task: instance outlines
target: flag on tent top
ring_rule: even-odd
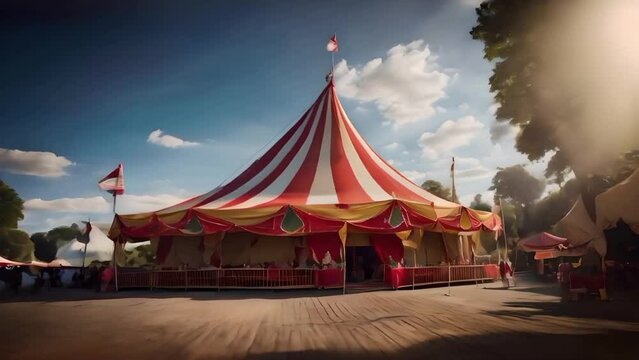
[[[326,50],[330,52],[338,52],[339,50],[338,42],[336,36],[336,34],[334,34],[330,39],[326,46]]]
[[[79,241],[82,243],[87,244],[90,240],[90,233],[92,229],[92,226],[90,222],[86,222],[86,226],[84,232],[78,237],[78,241]]]
[[[100,180],[98,184],[101,189],[106,191],[114,195],[119,195],[123,194],[125,190],[123,170],[123,165],[119,164],[117,168]]]

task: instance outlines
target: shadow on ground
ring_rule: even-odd
[[[472,359],[514,359],[518,360],[537,359],[561,359],[565,360],[574,359],[636,359],[639,351],[639,332],[617,331],[611,331],[597,334],[547,334],[522,332],[500,333],[494,333],[472,336],[465,336],[443,337],[405,348],[400,348],[392,352],[382,353],[312,350],[308,351],[255,354],[251,354],[246,358],[253,359],[373,359],[382,358],[405,359],[453,359],[457,360]]]

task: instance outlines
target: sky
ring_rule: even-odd
[[[301,116],[323,89],[332,58],[324,47],[332,34],[336,32],[341,50],[335,55],[335,78],[338,95],[356,128],[383,157],[418,184],[430,178],[450,186],[449,169],[452,155],[457,159],[456,185],[462,202],[468,205],[478,192],[486,202],[493,202],[488,188],[498,167],[529,163],[525,157],[514,150],[515,129],[494,123],[495,106],[487,83],[493,66],[483,58],[483,45],[468,34],[475,23],[477,0],[404,1],[163,1],[67,2],[64,6],[42,2],[15,2],[0,9],[0,112],[0,178],[14,188],[25,201],[25,219],[18,225],[30,233],[85,220],[108,223],[112,220],[112,197],[98,189],[97,181],[123,162],[126,182],[126,194],[118,198],[118,213],[156,210],[212,189],[233,176],[258,156]],[[531,172],[541,177],[543,162],[528,165]]]

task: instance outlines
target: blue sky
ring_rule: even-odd
[[[120,213],[152,210],[212,189],[252,160],[308,107],[324,86],[324,77],[330,67],[330,55],[324,48],[328,38],[336,31],[341,49],[336,55],[336,80],[340,97],[352,121],[369,143],[395,166],[419,183],[428,177],[449,185],[448,171],[451,156],[458,157],[458,187],[462,202],[469,203],[476,192],[492,198],[486,190],[497,167],[527,162],[513,147],[514,129],[494,126],[494,106],[487,86],[492,66],[482,58],[482,44],[471,39],[469,32],[475,22],[475,0],[434,1],[254,1],[126,1],[97,5],[86,2],[70,3],[66,9],[47,5],[10,9],[0,23],[0,45],[4,55],[0,60],[0,178],[15,188],[26,202],[25,220],[19,225],[28,231],[39,231],[89,218],[109,223],[111,198],[98,189],[97,181],[123,161],[128,194],[118,201]],[[544,164],[535,164],[530,169],[539,174]]]

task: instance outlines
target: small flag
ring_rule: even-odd
[[[78,240],[80,242],[86,244],[90,241],[90,233],[92,229],[92,226],[90,222],[86,222],[85,230],[84,231],[80,236]]]
[[[110,173],[101,180],[100,180],[98,184],[101,189],[106,191],[114,195],[121,195],[124,193],[125,189],[123,171],[123,165],[119,164],[118,168],[117,168]]]
[[[338,42],[336,36],[336,34],[334,34],[330,39],[326,46],[326,50],[330,52],[338,52],[339,50]]]
[[[331,81],[333,77],[333,72],[331,71],[325,76],[325,80],[327,83]]]

